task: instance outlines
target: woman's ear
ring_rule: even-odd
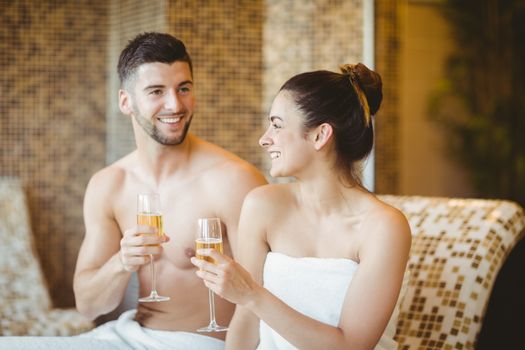
[[[333,134],[333,129],[331,125],[327,123],[324,123],[320,125],[315,129],[314,138],[314,148],[318,151],[322,149],[331,139]]]
[[[121,112],[125,115],[129,115],[131,114],[133,110],[132,105],[131,98],[126,90],[120,88],[119,93],[119,107]]]

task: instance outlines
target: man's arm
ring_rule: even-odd
[[[147,254],[157,254],[163,249],[159,246],[144,246],[144,244],[159,244],[161,239],[154,236],[140,236],[137,227],[127,229],[122,238],[120,229],[114,217],[112,206],[112,194],[117,192],[119,182],[118,175],[115,171],[106,169],[94,176],[88,185],[84,201],[84,216],[86,232],[79,254],[74,279],[74,290],[77,309],[87,317],[93,319],[100,315],[110,312],[118,306],[123,297],[132,272],[148,262]],[[140,233],[147,233],[154,229],[141,226]]]
[[[123,296],[131,275],[131,273],[125,270],[119,258],[121,234],[118,226],[113,217],[109,194],[106,190],[109,170],[104,170],[95,175],[88,184],[84,200],[84,206],[85,236],[79,252],[74,279],[74,290],[77,309],[87,317],[93,319],[100,315],[111,311],[118,305]]]

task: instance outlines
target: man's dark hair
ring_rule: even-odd
[[[183,42],[171,35],[164,33],[148,32],[139,35],[130,41],[121,53],[118,64],[118,73],[121,85],[122,86],[132,77],[139,66],[145,63],[160,62],[170,64],[176,61],[188,62],[191,74],[193,75],[191,59]]]

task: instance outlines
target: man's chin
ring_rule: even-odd
[[[183,143],[186,137],[186,135],[182,136],[184,137],[174,138],[168,138],[158,139],[157,137],[156,141],[162,145],[167,146],[177,146]]]
[[[186,138],[189,130],[189,124],[186,124],[181,131],[180,135],[173,136],[171,137],[157,134],[153,136],[154,139],[161,144],[167,146],[176,146],[182,144]]]

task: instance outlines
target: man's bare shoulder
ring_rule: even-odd
[[[202,171],[201,175],[215,179],[214,182],[219,181],[225,185],[232,184],[236,184],[241,185],[245,183],[250,186],[258,186],[267,183],[261,172],[253,165],[231,152],[224,149],[219,146],[195,137],[195,157]]]
[[[88,185],[88,191],[95,191],[99,193],[113,192],[113,193],[123,186],[126,178],[129,174],[135,153],[131,153],[126,156],[107,166],[96,172],[91,178]]]
[[[120,239],[120,231],[116,228],[115,215],[115,208],[122,207],[116,204],[118,200],[125,190],[125,185],[129,172],[129,165],[132,160],[128,155],[114,163],[96,172],[91,178],[86,189],[83,208],[86,228],[86,237],[101,237],[110,238],[116,240]]]

